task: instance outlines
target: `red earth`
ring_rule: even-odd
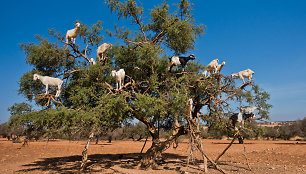
[[[187,166],[187,158],[189,154],[188,140],[183,140],[176,149],[171,147],[163,153],[164,161],[160,162],[158,168],[154,170],[150,169],[144,170],[138,168],[138,164],[141,156],[140,151],[145,141],[112,141],[112,143],[100,142],[99,144],[91,143],[89,147],[87,168],[83,173],[161,173],[165,174],[176,173],[200,173],[203,166],[203,161],[199,153],[194,154],[197,160]],[[22,143],[13,143],[4,139],[0,139],[0,174],[19,173],[79,173],[81,154],[87,141],[68,141],[64,140],[29,142],[27,146],[22,146]],[[246,158],[244,155],[244,147],[240,144],[234,143],[226,153],[220,158],[218,163],[219,167],[227,173],[256,173],[289,174],[306,173],[306,142],[288,141],[251,141],[245,140],[246,154]],[[206,153],[211,159],[215,159],[226,147],[230,142],[230,140],[203,140],[203,146]],[[209,165],[208,173],[221,173]],[[151,142],[149,140],[143,152],[150,147]],[[249,162],[251,170],[247,167]]]

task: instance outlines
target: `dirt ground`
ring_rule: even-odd
[[[23,147],[21,143],[13,143],[4,139],[0,139],[0,174],[19,173],[80,173],[79,169],[81,158],[81,154],[86,142],[84,141],[65,141],[65,140],[29,142],[29,145]],[[164,161],[161,161],[157,170],[140,170],[137,166],[141,156],[140,152],[144,142],[128,141],[112,141],[112,143],[101,142],[98,144],[91,143],[88,151],[89,157],[88,167],[85,173],[159,173],[167,174],[176,173],[200,173],[203,161],[197,153],[197,160],[187,166],[188,146],[188,141],[184,140],[175,150],[171,147],[163,153]],[[226,173],[266,173],[279,174],[283,173],[288,174],[306,173],[306,142],[286,141],[245,141],[246,152],[251,171],[249,170],[245,156],[243,154],[244,150],[243,145],[234,143],[224,156],[221,157],[218,164]],[[230,142],[230,140],[203,140],[203,144],[207,153],[210,158],[215,159],[225,148]],[[221,173],[210,166],[209,166],[208,173]],[[143,152],[152,144],[148,142]]]

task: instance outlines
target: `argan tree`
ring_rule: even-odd
[[[133,0],[129,0],[122,2],[118,0],[106,0],[106,4],[110,9],[111,13],[118,16],[119,24],[112,29],[106,30],[107,34],[118,39],[118,45],[113,44],[113,48],[108,51],[106,60],[93,65],[89,63],[91,55],[96,55],[95,50],[104,40],[101,21],[91,26],[82,24],[75,44],[64,42],[64,35],[54,30],[50,30],[50,35],[56,38],[59,42],[51,43],[47,39],[37,36],[38,44],[31,43],[21,44],[26,54],[26,62],[32,66],[33,70],[25,73],[20,80],[20,93],[30,100],[34,100],[43,109],[23,115],[25,122],[18,122],[18,118],[10,119],[11,123],[17,122],[21,124],[28,122],[39,127],[49,135],[61,133],[70,136],[84,132],[93,133],[106,127],[115,127],[128,120],[137,120],[145,124],[152,139],[152,145],[144,155],[141,161],[141,166],[145,168],[156,166],[155,159],[165,150],[180,136],[188,133],[188,120],[200,119],[210,123],[216,123],[227,117],[237,105],[247,103],[260,107],[260,115],[264,118],[268,118],[268,110],[271,106],[265,102],[270,96],[251,81],[247,82],[239,86],[228,75],[216,74],[206,78],[202,77],[200,71],[206,68],[197,61],[188,63],[185,73],[180,68],[176,68],[173,72],[168,72],[169,58],[173,55],[182,55],[191,54],[195,47],[195,42],[204,32],[204,25],[196,24],[192,11],[192,4],[186,0],[180,0],[175,4],[170,6],[166,1],[152,8],[149,14],[145,13],[142,5]],[[32,80],[34,73],[60,78],[64,80],[61,96],[57,98],[53,97],[54,91],[50,90],[50,94],[44,95],[44,87],[38,82]],[[115,79],[110,76],[111,70],[122,68],[126,71],[125,85],[119,90],[114,89]],[[163,142],[159,137],[159,128],[173,129],[173,134]],[[188,99],[193,99],[192,118],[186,118],[186,103]],[[130,25],[119,26],[121,21],[129,21]],[[204,55],[195,55],[196,58]]]

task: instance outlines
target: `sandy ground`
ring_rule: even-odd
[[[86,142],[84,141],[68,141],[60,140],[45,142],[47,141],[29,142],[28,146],[23,147],[21,143],[13,143],[4,139],[0,139],[0,174],[19,173],[80,173],[79,169],[81,158],[81,154]],[[163,156],[165,160],[161,162],[157,170],[144,170],[138,169],[137,165],[140,159],[140,151],[143,145],[144,141],[139,142],[131,141],[114,141],[111,143],[101,142],[98,144],[91,143],[88,151],[89,157],[89,161],[87,169],[85,173],[159,173],[167,174],[176,173],[200,173],[203,162],[200,157],[200,154],[196,154],[198,160],[188,166],[187,167],[188,145],[187,140],[179,144],[177,149],[170,148],[164,152]],[[243,153],[243,145],[234,143],[224,156],[221,157],[218,164],[226,173],[256,173],[289,174],[306,173],[306,142],[286,141],[246,141],[245,148],[246,146],[247,158],[252,171],[249,171],[246,159]],[[203,144],[207,153],[210,158],[215,159],[225,148],[230,142],[230,140],[203,140]],[[209,166],[209,173],[220,173],[211,166]],[[147,142],[145,150],[150,146],[151,142]]]

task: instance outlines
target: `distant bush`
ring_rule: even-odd
[[[0,126],[0,136],[4,137],[2,138],[7,138],[9,135],[9,131],[10,133],[9,129],[9,125],[8,127],[7,123],[2,123]]]
[[[289,140],[292,138],[297,136],[306,139],[306,117],[302,120],[296,120],[298,121],[291,123],[293,124],[284,124],[280,126],[270,127],[259,127],[255,121],[247,122],[245,124],[245,130],[244,128],[242,132],[244,138],[249,139],[256,139],[263,138],[275,140],[278,139]],[[230,122],[228,120],[224,119],[219,122],[211,124],[209,126],[208,130],[202,130],[201,135],[202,138],[206,138],[211,137],[211,138],[220,139],[224,136],[232,137],[234,135],[235,131],[232,126]]]
[[[281,126],[269,127],[266,128],[266,131],[263,136],[268,139],[270,139],[274,140],[278,138],[278,139],[289,140],[292,138],[297,136],[300,137],[306,138],[306,118],[305,116],[303,120],[298,120],[292,124],[285,124]]]

